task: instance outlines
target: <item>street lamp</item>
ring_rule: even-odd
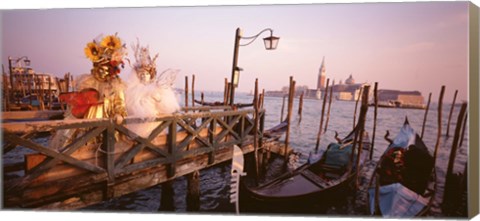
[[[232,85],[230,97],[230,105],[234,105],[234,91],[237,86],[238,88],[239,77],[240,73],[243,69],[237,66],[238,64],[238,55],[240,46],[246,46],[252,43],[263,33],[270,30],[270,36],[263,39],[266,50],[275,50],[278,44],[279,37],[273,36],[273,30],[269,28],[264,29],[257,34],[253,36],[249,37],[242,37],[241,28],[236,29],[235,41],[233,61],[232,70],[232,74],[231,79]],[[241,39],[250,40],[249,42],[241,45],[240,42]]]

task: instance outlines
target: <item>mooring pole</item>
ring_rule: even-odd
[[[255,168],[255,177],[258,182],[259,176],[259,167],[258,148],[258,119],[259,115],[258,110],[259,103],[258,96],[258,79],[257,77],[255,81],[254,96],[254,103],[253,101],[254,107],[254,126],[253,130],[254,134],[254,148]]]
[[[354,115],[353,120],[353,126],[352,128],[354,129],[356,125],[356,115],[357,111],[358,103],[360,99],[361,94],[362,96],[363,87],[361,87],[355,103]],[[354,100],[355,98],[355,93],[354,95]]]
[[[262,91],[260,103],[260,109],[263,109],[264,105],[265,90],[266,89],[262,89]]]
[[[299,118],[298,123],[299,125],[302,119],[302,115],[303,103],[303,99],[304,93],[302,90],[302,92],[299,99],[299,107],[298,112]]]
[[[423,138],[424,132],[425,127],[428,113],[431,100],[431,97],[432,93],[429,93],[429,96],[427,106],[425,111],[423,123],[422,125],[421,138]]]
[[[468,113],[466,113],[465,116],[463,124],[462,132],[459,146],[460,147],[462,146],[465,134],[466,125],[467,123]]]
[[[449,131],[451,119],[455,104],[457,95],[458,94],[458,90],[455,90],[453,102],[452,102],[450,111],[447,124],[447,130],[446,135],[448,139],[449,136]]]
[[[185,76],[185,107],[188,107],[188,76]]]
[[[290,76],[290,81],[289,96],[288,101],[287,120],[287,128],[285,142],[285,148],[284,152],[285,162],[286,164],[288,160],[288,151],[289,141],[291,122],[291,118],[294,98],[295,90],[295,81],[293,80],[293,76]]]
[[[374,120],[373,125],[372,140],[370,149],[369,154],[369,160],[372,160],[374,151],[375,138],[376,130],[378,105],[378,82],[375,82],[374,87]]]
[[[364,91],[362,95],[362,103],[360,111],[359,122],[360,125],[358,149],[357,154],[356,168],[357,172],[356,179],[356,189],[358,189],[359,185],[360,162],[361,156],[363,149],[363,136],[365,129],[365,125],[366,117],[368,109],[369,92],[370,86],[366,85],[364,89]],[[354,152],[354,146],[351,151]]]
[[[434,153],[434,168],[436,164],[436,160],[439,146],[440,146],[441,133],[442,129],[441,124],[442,117],[442,113],[443,99],[445,90],[445,86],[443,85],[441,88],[441,90],[438,103],[438,107],[437,124],[438,122],[437,131],[437,138]]]
[[[192,173],[187,175],[187,184],[188,188],[187,197],[186,202],[187,200],[187,211],[199,211],[200,207],[200,175],[198,170],[197,170]]]
[[[192,95],[192,107],[196,106],[195,105],[195,93],[194,89],[195,81],[195,74],[193,74],[192,77],[192,83],[191,88],[192,86],[192,93],[191,91]],[[194,110],[193,112],[195,112]]]
[[[284,108],[285,104],[285,100],[286,96],[284,94],[283,98],[281,111],[280,122],[283,122]]]
[[[228,94],[229,92],[228,89],[229,91],[228,86],[228,80],[229,79],[225,78],[224,85],[224,105],[226,105],[228,101]]]
[[[461,134],[462,125],[464,121],[465,115],[467,108],[467,103],[463,103],[460,111],[458,117],[453,141],[449,159],[448,164],[447,171],[445,179],[445,188],[443,197],[444,201],[444,203],[449,203],[444,199],[451,199],[453,192],[456,188],[457,186],[452,184],[452,179],[454,179],[453,171],[454,163],[456,156],[457,150],[459,146],[460,132]]]
[[[173,211],[175,210],[174,205],[174,195],[173,184],[173,180],[169,180],[161,184],[162,188],[159,211]]]
[[[332,101],[333,91],[334,81],[333,81],[331,86],[330,89],[329,101],[327,114],[325,126],[324,133],[326,133],[328,126],[330,114],[331,103]]]
[[[329,83],[329,78],[327,78],[326,87],[324,91],[324,94],[322,107],[320,123],[318,132],[317,137],[315,149],[315,152],[318,153],[319,146],[322,132],[323,124],[324,115],[326,102],[328,93]]]

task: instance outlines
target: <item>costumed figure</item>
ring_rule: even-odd
[[[118,75],[124,66],[123,60],[126,55],[126,49],[119,38],[116,34],[107,36],[100,40],[101,36],[86,45],[84,51],[87,57],[92,61],[93,67],[90,74],[82,74],[76,81],[76,86],[77,92],[64,93],[59,96],[61,101],[66,102],[68,105],[64,115],[66,119],[84,119],[107,118],[114,119],[116,123],[121,123],[127,114],[125,102],[124,90],[127,88]],[[57,149],[70,142],[82,132],[81,129],[73,130],[59,130],[53,137],[51,141],[51,146]],[[116,136],[118,140],[118,132]]]
[[[132,71],[129,77],[129,82],[126,94],[126,104],[129,117],[140,118],[144,119],[145,123],[127,124],[127,128],[137,135],[142,137],[147,138],[150,134],[161,122],[154,122],[156,118],[162,115],[175,113],[181,109],[175,92],[173,86],[176,76],[179,70],[168,69],[157,76],[155,60],[159,57],[157,53],[152,59],[148,47],[141,47],[137,38],[137,44],[132,44],[132,48],[135,58],[135,62],[132,66]]]

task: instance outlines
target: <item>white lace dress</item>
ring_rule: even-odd
[[[171,114],[180,110],[180,107],[177,96],[173,88],[174,81],[179,70],[168,69],[163,72],[155,79],[149,83],[144,84],[137,78],[137,74],[134,69],[128,79],[128,86],[126,92],[126,105],[128,116],[128,118],[141,118],[145,120],[145,123],[131,124],[132,123],[126,125],[128,129],[135,133],[131,135],[136,137],[136,135],[147,138],[150,134],[161,122],[154,122],[155,118],[167,114]]]

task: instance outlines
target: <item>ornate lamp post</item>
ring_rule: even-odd
[[[278,44],[279,37],[273,36],[273,30],[269,28],[264,29],[257,34],[253,36],[249,37],[242,37],[242,33],[240,28],[237,28],[236,30],[234,50],[231,81],[232,85],[229,104],[232,105],[234,104],[234,94],[235,88],[238,87],[240,71],[244,70],[238,67],[238,55],[240,46],[246,46],[252,43],[263,33],[270,30],[270,36],[263,39],[266,50],[275,50]],[[250,40],[249,42],[241,45],[240,42],[241,39]]]

